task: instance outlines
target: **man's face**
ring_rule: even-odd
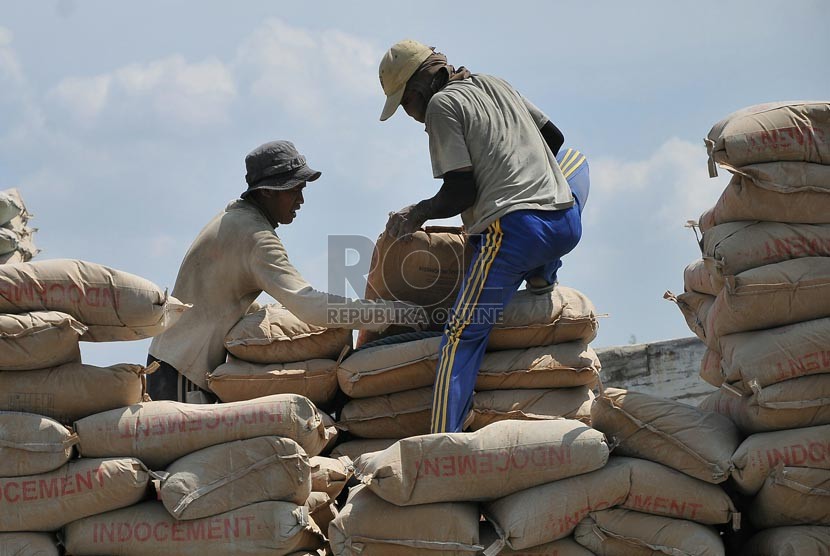
[[[427,102],[423,95],[407,86],[401,101],[401,105],[409,116],[421,123],[425,123],[425,113],[427,105]]]
[[[303,193],[306,183],[303,183],[289,190],[273,191],[269,191],[266,197],[266,208],[276,222],[280,224],[290,224],[296,217],[297,213],[304,201]]]

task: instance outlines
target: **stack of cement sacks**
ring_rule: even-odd
[[[18,190],[13,188],[5,191],[0,191],[0,264],[27,262],[40,251],[34,246],[33,235],[38,230],[28,225],[31,215],[27,210]]]
[[[233,554],[308,554],[322,548],[326,540],[314,519],[315,513],[322,521],[334,518],[326,508],[348,479],[350,462],[316,458],[330,440],[320,412],[307,398],[293,394],[277,394],[248,401],[203,405],[164,401],[146,402],[93,415],[75,422],[79,450],[83,458],[127,458],[140,463],[154,484],[157,495],[153,500],[143,495],[119,508],[78,519],[63,527],[62,538],[70,555],[81,556],[120,554],[126,556],[207,556]]]
[[[150,476],[140,461],[126,454],[74,459],[79,438],[69,427],[74,421],[99,412],[143,401],[145,373],[151,370],[138,365],[119,365],[103,368],[80,363],[79,339],[94,341],[119,341],[151,337],[171,325],[186,307],[163,293],[157,286],[137,276],[83,261],[58,260],[33,263],[15,263],[0,266],[0,554],[59,554],[53,533],[74,520],[132,504],[144,498]]]
[[[479,372],[472,409],[467,421],[468,429],[474,431],[494,422],[507,419],[542,420],[564,417],[589,422],[593,386],[600,370],[600,362],[588,343],[596,336],[597,322],[593,303],[575,289],[557,286],[550,294],[534,295],[526,291],[518,292],[491,333],[486,354]],[[340,413],[337,426],[358,439],[336,447],[334,452],[354,458],[364,453],[388,447],[399,439],[429,433],[433,394],[441,337],[437,335],[412,339],[406,334],[365,344],[338,365],[337,376],[342,391],[351,398]],[[382,265],[387,259],[408,261],[420,257],[438,262],[436,270],[415,263],[378,281],[386,287],[385,296],[418,303],[445,317],[441,307],[452,304],[462,281],[464,255],[459,253],[459,233],[443,229],[418,231],[411,242],[399,242],[379,256],[376,250],[376,263]],[[431,280],[440,285],[425,289],[429,294],[406,290]],[[382,236],[377,245],[386,244]],[[370,291],[373,275],[370,271]]]
[[[280,305],[268,305],[260,308],[255,307],[227,333],[224,344],[230,355],[227,362],[208,375],[208,383],[212,391],[224,402],[247,400],[273,394],[292,393],[305,396],[321,409],[330,410],[339,390],[336,372],[337,358],[352,347],[352,330],[329,328],[306,324]]]
[[[731,422],[716,415],[688,426],[678,424],[691,415],[675,411],[674,419],[650,419],[655,428],[673,422],[657,435],[649,427],[632,426],[629,416],[609,415],[599,398],[594,402],[597,419],[611,432],[623,457],[609,457],[609,443],[603,433],[576,420],[500,421],[472,433],[429,434],[400,440],[383,451],[366,454],[355,460],[355,474],[362,484],[351,489],[347,503],[329,527],[330,547],[336,556],[345,555],[514,554],[565,555],[670,553],[706,556],[724,554],[723,543],[713,526],[736,521],[735,510],[728,496],[714,483],[725,480],[730,468],[730,457],[739,440]],[[624,393],[608,391],[607,395],[648,421],[651,408],[640,399],[626,402]],[[675,406],[686,407],[697,416],[705,415],[694,408],[668,401]],[[696,440],[695,426],[708,426]]]
[[[749,525],[764,531],[751,541],[747,554],[780,554],[781,546],[797,546],[796,554],[825,554],[809,547],[823,539],[825,552],[830,540],[830,311],[830,102],[802,102],[761,105],[738,111],[714,126],[706,140],[710,155],[710,172],[715,175],[717,163],[729,170],[734,176],[714,207],[700,217],[702,258],[685,269],[685,292],[676,299],[690,327],[709,347],[701,366],[701,378],[721,389],[702,402],[700,407],[729,417],[745,435],[750,435],[733,456],[735,488],[745,496]]]

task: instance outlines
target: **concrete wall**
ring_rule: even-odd
[[[602,348],[595,348],[602,365],[601,378],[605,387],[617,387],[677,400],[695,406],[705,397],[716,389],[704,381],[699,376],[699,366],[706,348],[700,340],[693,337],[646,344],[640,344]]]

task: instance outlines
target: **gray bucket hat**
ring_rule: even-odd
[[[307,165],[305,157],[301,155],[290,141],[281,140],[266,143],[258,147],[249,153],[245,159],[247,173],[245,178],[249,188],[241,194],[243,198],[253,191],[259,189],[288,190],[304,182],[314,181],[321,176],[321,172],[312,169]]]

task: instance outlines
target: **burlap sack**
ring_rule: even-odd
[[[433,329],[440,331],[447,319],[448,311],[452,306],[462,285],[464,275],[471,260],[472,252],[461,229],[452,227],[427,227],[407,237],[405,241],[394,239],[384,233],[378,237],[372,258],[364,298],[369,299],[387,299],[408,301],[426,308]],[[367,331],[359,331],[357,343],[358,347],[379,338],[379,334]],[[384,335],[399,333],[401,328],[393,326]]]
[[[17,313],[49,310],[67,313],[89,327],[82,339],[86,341],[113,341],[136,340],[155,336],[174,324],[180,315],[188,306],[169,296],[150,281],[128,273],[93,263],[77,260],[58,259],[0,266],[0,313]]]
[[[304,450],[293,440],[271,436],[264,436],[212,446],[189,454],[179,459],[168,467],[160,484],[159,495],[166,509],[178,520],[198,519],[219,514],[259,502],[271,500],[291,502],[298,505],[305,503],[311,490],[310,465]]]
[[[732,459],[734,464],[733,478],[737,488],[742,494],[753,495],[760,490],[769,474],[780,464],[790,467],[805,467],[813,469],[830,469],[830,425],[825,425],[798,429],[754,434],[746,439],[735,452]]]
[[[89,556],[226,556],[230,554],[287,554],[295,551],[316,549],[323,544],[322,534],[310,518],[306,508],[286,502],[262,502],[212,517],[195,520],[176,521],[164,508],[160,502],[152,501],[127,508],[90,517],[69,524],[64,530],[64,540],[68,553]]]
[[[19,411],[38,414],[53,418],[66,424],[97,413],[138,403],[142,400],[145,368],[139,365],[121,364],[108,367],[98,367],[76,363],[68,363],[53,368],[29,371],[0,371],[0,410]]]
[[[339,433],[334,420],[329,414],[323,411],[319,411],[325,430],[328,436],[328,441],[322,449],[319,455],[328,455],[337,444],[339,439]]]
[[[50,311],[38,311],[29,313],[15,314],[0,314],[0,371],[15,371],[47,368],[74,361],[80,361],[79,338],[87,329],[84,325],[65,313]]]
[[[807,257],[768,265],[743,272],[725,279],[725,285],[708,311],[704,328],[708,336],[718,338],[728,334],[771,328],[830,316],[830,257]],[[718,347],[707,340],[708,347]]]
[[[755,381],[761,388],[801,376],[823,373],[830,373],[830,350],[827,340],[830,335],[830,318],[823,318],[784,326],[772,329],[727,335],[720,338],[719,366],[724,380],[731,383],[742,382],[748,388],[749,383]]]
[[[699,220],[699,227],[705,232],[715,226],[726,222],[749,221],[767,221],[797,223],[830,223],[830,166],[819,164],[796,162],[778,162],[751,165],[730,170],[735,173],[713,208],[704,213]]]
[[[517,551],[555,541],[569,536],[589,512],[613,507],[624,502],[628,495],[630,487],[630,471],[627,465],[617,463],[612,459],[606,466],[598,470],[527,489],[495,501],[483,504],[482,513],[501,533],[505,545]],[[497,545],[491,548],[493,554],[497,554]]]
[[[0,227],[0,254],[5,254],[17,250],[19,246],[21,239],[18,233],[7,228]]]
[[[32,257],[28,254],[24,252],[18,251],[13,252],[0,255],[0,265],[15,264],[29,261]]]
[[[316,359],[336,359],[345,346],[352,347],[352,331],[347,329],[331,329],[306,323],[302,321],[285,308],[278,305],[270,304],[244,316],[227,334],[224,341],[226,349],[233,355],[244,361],[256,363],[286,363]]]
[[[731,457],[740,442],[740,434],[729,419],[717,414],[703,411],[676,401],[614,388],[609,388],[594,400],[591,413],[593,426],[607,435],[610,441],[615,444],[615,455],[631,456],[658,462],[694,477],[710,483],[720,483],[727,479],[732,468]]]
[[[529,390],[499,390],[479,392],[475,393],[473,403],[473,420],[469,428],[474,431],[496,422],[506,420],[546,420],[562,418],[578,420],[590,426],[590,410],[594,395],[587,386],[570,388]]]
[[[52,534],[38,533],[0,533],[0,555],[5,556],[58,556],[61,555],[56,541]]]
[[[558,388],[594,384],[601,367],[595,352],[583,342],[571,342],[562,344],[486,353],[482,362],[476,382],[476,390],[492,390],[522,388]],[[371,347],[356,351],[339,364],[337,374],[341,389],[351,397],[358,398],[375,396],[430,386],[434,383],[441,338],[437,337],[389,345]]]
[[[830,544],[830,528],[817,526],[796,526],[770,529],[757,533],[743,548],[745,554],[756,556],[827,556],[827,548]]]
[[[311,485],[312,491],[325,493],[333,500],[337,498],[353,474],[354,468],[352,460],[348,457],[342,456],[338,458],[330,458],[317,456],[310,458],[309,462],[311,466]]]
[[[722,540],[715,529],[689,521],[645,514],[623,509],[610,509],[597,512],[591,512],[576,528],[574,535],[576,541],[598,555],[650,556],[661,554],[669,554],[673,556],[722,556],[726,554]]]
[[[589,551],[580,545],[572,538],[566,538],[560,540],[529,548],[520,550],[515,550],[505,547],[498,552],[498,556],[593,556],[593,553]],[[480,526],[480,541],[482,545],[486,547],[494,546],[500,546],[504,543],[498,543],[499,537],[492,525],[484,520]],[[486,550],[483,554],[486,556],[490,556],[490,552]]]
[[[316,492],[312,491],[304,505],[309,508],[309,514],[314,523],[319,527],[321,531],[327,531],[330,524],[334,519],[338,513],[334,506],[333,501],[325,492]]]
[[[664,298],[669,300],[675,302],[682,313],[690,330],[702,341],[710,348],[717,349],[717,338],[710,334],[707,328],[707,321],[708,315],[717,298],[710,295],[692,291],[688,291],[684,293],[676,296],[670,292],[664,293]]]
[[[756,163],[786,161],[802,161],[830,165],[830,103],[818,101],[798,101],[761,104],[745,108],[731,114],[713,126],[705,140],[709,157],[709,172],[712,177],[717,175],[716,163],[735,168]]]
[[[725,223],[712,228],[703,234],[702,247],[703,259],[714,283],[722,282],[724,277],[734,275],[757,267],[789,260],[807,257],[830,257],[830,224],[793,224],[751,221]]]
[[[4,225],[16,217],[26,214],[26,210],[25,205],[21,197],[18,189],[14,188],[0,191],[0,225]]]
[[[221,365],[208,376],[208,384],[213,392],[224,402],[231,402],[247,400],[269,395],[294,393],[307,397],[318,407],[328,407],[333,400],[338,390],[336,369],[337,361],[326,359],[315,359],[291,363],[260,364],[246,362],[231,356],[227,362]]]
[[[134,504],[145,497],[149,475],[140,461],[133,458],[108,459],[85,459],[73,460],[57,470],[43,474],[12,478],[0,478],[0,507],[5,508],[0,514],[0,531],[53,531],[74,520]]]
[[[337,445],[328,456],[336,459],[345,456],[353,461],[362,455],[378,451],[385,450],[396,443],[398,439],[390,438],[392,439],[354,439]]]
[[[627,465],[630,471],[630,488],[627,498],[620,506],[638,512],[693,521],[698,523],[714,525],[732,522],[736,525],[740,524],[739,514],[728,495],[721,487],[704,482],[657,463],[641,459],[622,457],[612,457],[610,461]]]
[[[546,346],[576,341],[588,343],[595,338],[598,326],[594,304],[582,293],[566,286],[558,286],[548,294],[538,295],[525,290],[517,292],[509,304],[505,307],[502,320],[493,329],[489,337],[487,349],[491,351]]]
[[[298,443],[310,456],[318,455],[328,441],[327,432],[318,411],[308,399],[297,395],[285,394],[264,397],[249,401],[209,405],[200,405],[166,401],[148,402],[105,412],[79,420],[73,425],[80,438],[80,452],[85,457],[101,457],[118,454],[138,457],[152,469],[161,469],[182,456],[203,448],[231,441],[270,435],[287,437]]]
[[[801,428],[818,425],[830,424],[830,375],[824,374],[797,378],[774,384],[762,389],[753,383],[751,393],[742,395],[734,387],[724,386],[704,399],[700,405],[701,409],[718,413],[727,417],[734,422],[743,433],[750,434],[761,432]]]
[[[350,400],[342,409],[337,427],[361,438],[403,438],[430,433],[430,423],[433,401],[433,387],[426,387],[408,391],[374,397]]]
[[[726,382],[725,372],[722,368],[722,361],[721,354],[708,347],[701,361],[699,374],[702,379],[708,383],[718,388]],[[736,335],[724,336],[724,338],[729,338]]]
[[[25,413],[0,411],[0,477],[13,477],[39,474],[55,470],[65,464],[73,455],[74,447],[78,442],[78,436],[56,421],[39,415]]]
[[[602,434],[577,421],[563,419],[547,421],[501,421],[473,433],[455,433],[431,434],[402,440],[384,451],[362,456],[355,461],[355,476],[384,500],[403,506],[436,502],[493,500],[527,488],[594,470],[604,465],[608,457],[608,448]]]
[[[382,500],[362,485],[351,489],[347,502],[329,527],[328,532],[332,550],[335,556],[421,556],[425,555],[446,556],[474,555],[484,548],[479,543],[479,510],[477,504],[449,502],[406,507],[399,507]]]
[[[707,267],[703,259],[698,259],[687,266],[684,271],[684,288],[686,292],[693,292],[712,296],[716,296],[723,286],[722,277],[716,281]]]
[[[768,477],[749,508],[749,518],[753,525],[761,529],[793,525],[817,525],[830,526],[830,470],[778,466]]]

